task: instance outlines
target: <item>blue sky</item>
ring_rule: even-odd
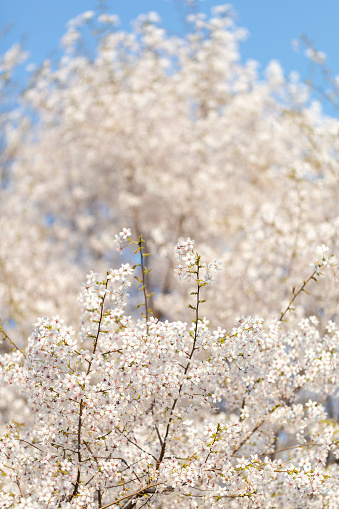
[[[247,28],[251,34],[247,42],[243,43],[241,52],[243,60],[253,58],[260,62],[262,70],[272,58],[280,61],[286,73],[297,69],[303,78],[307,78],[309,65],[303,54],[293,51],[291,41],[299,38],[301,34],[306,34],[313,42],[317,48],[325,52],[328,57],[328,65],[335,74],[339,74],[339,61],[338,57],[339,41],[338,21],[339,17],[339,0],[233,0],[232,4],[237,14],[237,24]],[[12,25],[7,33],[0,41],[0,52],[5,51],[13,42],[22,41],[25,47],[30,53],[29,61],[39,64],[56,50],[68,20],[82,12],[96,9],[101,0],[0,0],[0,30]],[[129,23],[139,14],[154,10],[158,12],[162,18],[164,27],[173,32],[182,34],[184,29],[183,19],[179,12],[184,6],[184,0],[106,0],[108,11],[119,15],[122,21],[122,28],[129,30]],[[197,1],[198,8],[210,13],[211,7],[226,2],[211,0]]]

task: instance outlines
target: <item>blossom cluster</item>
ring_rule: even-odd
[[[8,423],[0,437],[0,505],[2,509],[104,508],[117,506],[132,509],[144,506],[167,509],[175,506],[183,508],[298,508],[339,507],[339,425],[326,409],[324,396],[335,396],[339,387],[339,331],[333,320],[328,324],[326,334],[320,334],[316,317],[302,320],[295,329],[284,331],[279,320],[266,325],[260,317],[240,316],[229,331],[220,327],[212,329],[207,318],[201,315],[203,285],[199,277],[190,279],[197,301],[192,322],[160,320],[154,318],[135,320],[125,314],[125,304],[135,270],[128,264],[122,264],[120,268],[108,270],[104,278],[91,271],[80,294],[81,318],[79,329],[66,326],[59,316],[38,319],[25,349],[18,349],[0,356],[0,378],[2,385],[20,392],[30,413],[24,423],[19,415]],[[189,270],[219,266],[201,263],[201,257],[193,249],[194,241],[187,239],[175,248]],[[123,230],[122,239],[129,237],[129,230]]]
[[[121,251],[122,249],[121,243],[122,244],[131,238],[131,230],[126,228],[123,228],[122,231],[115,235],[114,242],[116,246],[117,251]]]
[[[200,264],[200,257],[194,250],[194,241],[188,237],[185,241],[178,243],[175,249],[175,256],[185,262],[185,266],[179,265],[176,267],[175,272],[176,276],[180,279],[182,277],[188,281],[193,279],[204,285],[209,284],[214,280],[212,276],[213,273],[221,269],[222,262],[215,261],[207,264],[205,263]],[[200,271],[203,271],[203,280],[202,278]]]

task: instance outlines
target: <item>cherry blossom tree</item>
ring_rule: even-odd
[[[220,268],[219,263],[205,263],[194,249],[194,241],[188,239],[177,244],[176,253],[183,264],[176,268],[176,275],[187,280],[192,291],[190,307],[193,315],[191,323],[160,321],[148,315],[149,297],[144,291],[148,271],[143,239],[134,243],[140,263],[133,267],[128,263],[107,271],[104,278],[93,272],[88,275],[80,296],[82,318],[79,332],[65,325],[61,317],[39,318],[24,350],[18,348],[0,357],[1,379],[26,397],[31,417],[24,423],[16,419],[9,423],[0,439],[1,508],[46,508],[171,507],[194,508],[255,507],[259,508],[338,507],[338,423],[328,419],[323,405],[308,398],[303,404],[300,398],[301,392],[333,394],[338,390],[338,330],[333,322],[329,322],[325,336],[319,333],[316,317],[302,320],[296,329],[284,333],[281,328],[281,317],[265,327],[261,318],[240,317],[229,332],[220,327],[212,330],[207,319],[202,314],[205,292]],[[125,314],[126,299],[133,274],[140,283],[144,308],[144,319],[134,320]],[[333,265],[332,257],[323,256],[316,263],[315,273],[326,265]],[[120,245],[126,244],[131,230],[124,229],[117,238]],[[5,332],[6,341],[15,346]]]
[[[59,60],[44,62],[13,107],[11,73],[24,56],[17,45],[1,58],[1,97],[9,106],[0,110],[1,142],[0,289],[3,348],[0,360],[0,382],[6,388],[0,396],[0,508],[76,508],[203,507],[338,508],[338,425],[330,406],[338,392],[337,265],[332,253],[338,253],[338,120],[325,116],[295,73],[287,78],[276,61],[260,74],[257,62],[241,62],[239,45],[247,33],[235,25],[229,6],[220,6],[208,17],[199,13],[188,17],[190,29],[185,37],[169,36],[155,12],[138,17],[131,32],[120,31],[116,15],[87,12],[70,21],[63,41],[64,51]],[[135,250],[118,269],[106,269],[120,263],[113,244],[123,249],[133,230]],[[80,311],[75,299],[83,273],[89,274],[80,297]],[[95,39],[95,52],[85,48],[89,30]],[[178,239],[176,276],[173,280],[173,246]],[[153,258],[150,265],[141,233]],[[135,275],[141,294],[131,284]],[[315,284],[324,270],[329,276]],[[199,243],[199,256],[190,237]],[[125,223],[132,226],[115,235]],[[143,318],[138,317],[141,295]]]
[[[310,101],[308,90],[293,73],[287,80],[278,62],[271,62],[263,75],[254,61],[240,62],[239,44],[246,36],[246,30],[236,27],[228,5],[214,8],[211,18],[199,13],[188,18],[191,28],[185,37],[168,36],[155,12],[139,17],[132,32],[119,31],[117,16],[87,12],[70,21],[63,41],[64,53],[57,62],[46,61],[32,77],[31,83],[19,99],[21,104],[5,118],[3,162],[8,167],[6,185],[1,187],[0,293],[3,304],[2,321],[16,324],[23,337],[36,315],[59,313],[69,321],[78,318],[73,302],[84,271],[103,270],[114,257],[112,249],[113,234],[124,224],[130,224],[136,237],[143,234],[156,260],[148,290],[154,292],[152,306],[158,318],[185,318],[186,290],[171,280],[173,266],[172,246],[179,237],[195,236],[203,255],[222,260],[225,268],[216,285],[209,290],[210,320],[230,326],[236,314],[259,314],[272,319],[289,302],[292,286],[303,282],[305,264],[311,263],[316,246],[323,243],[334,253],[338,251],[338,120],[322,115],[319,104]],[[299,298],[295,321],[312,314],[318,315],[322,326],[337,317],[338,286],[329,281],[312,289],[312,297]],[[96,52],[84,50],[90,31],[95,34]]]

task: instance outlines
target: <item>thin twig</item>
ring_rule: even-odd
[[[319,274],[319,270],[322,265],[320,264],[313,272],[309,278],[305,281],[303,283],[299,290],[295,293],[295,288],[293,288],[293,296],[291,300],[286,308],[282,313],[281,311],[281,315],[278,321],[283,321],[283,319],[287,312],[292,310],[292,305],[294,301],[303,290],[306,294],[305,288],[308,283],[312,280],[316,280],[315,275]]]
[[[2,328],[0,325],[0,331],[4,336],[15,348],[16,349],[23,355],[26,360],[27,358],[25,354],[15,343],[7,334]]]
[[[135,492],[131,494],[126,495],[117,500],[99,508],[100,509],[105,509],[112,506],[113,505],[117,504],[123,500],[139,495],[146,492],[147,489],[152,488],[159,485],[163,484],[162,482],[158,482],[158,483],[151,484],[146,486]]]

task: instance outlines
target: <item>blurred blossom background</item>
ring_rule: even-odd
[[[85,275],[91,270],[102,272],[122,259],[114,250],[114,235],[124,227],[130,227],[135,238],[142,234],[152,257],[147,260],[152,268],[148,281],[154,315],[160,319],[190,319],[186,305],[190,288],[173,280],[173,247],[179,239],[194,238],[205,262],[222,261],[224,270],[218,274],[216,284],[206,292],[205,311],[212,323],[230,327],[238,315],[258,315],[268,320],[278,318],[292,298],[292,288],[302,285],[321,258],[316,246],[325,245],[334,256],[339,248],[338,74],[339,66],[337,59],[339,3],[304,0],[247,2],[236,0],[231,5],[213,1],[159,0],[155,1],[33,0],[1,0],[1,98],[0,121],[1,132],[0,295],[2,324],[24,341],[37,317],[59,314],[75,324],[79,314],[73,303]],[[339,300],[335,261],[322,281],[311,283],[310,296],[300,295],[288,320],[291,324],[313,314],[319,317],[321,328],[337,317]],[[138,304],[139,294],[135,292],[133,304]]]
[[[163,26],[171,33],[183,36],[187,31],[186,15],[191,12],[210,13],[212,7],[223,3],[212,0],[128,0],[124,2],[117,0],[65,0],[45,2],[44,0],[2,0],[0,7],[1,31],[0,47],[3,54],[13,43],[21,42],[30,55],[18,74],[22,84],[27,79],[26,70],[31,70],[40,65],[44,59],[56,57],[60,50],[60,39],[64,35],[68,21],[84,11],[105,11],[116,14],[120,19],[119,27],[124,30],[131,30],[131,23],[137,16],[153,11],[157,12],[161,18]],[[247,29],[248,37],[241,47],[241,60],[254,59],[258,61],[262,71],[271,60],[278,60],[286,73],[297,72],[306,80],[315,77],[309,62],[304,56],[307,49],[301,42],[301,36],[305,35],[315,47],[326,55],[329,65],[334,75],[339,72],[337,53],[339,38],[337,27],[337,20],[339,16],[339,5],[335,0],[329,0],[321,4],[315,0],[300,0],[296,2],[280,0],[261,0],[257,2],[235,0],[229,3],[233,8],[237,24]],[[327,103],[322,106],[329,114],[336,114],[337,110]]]

